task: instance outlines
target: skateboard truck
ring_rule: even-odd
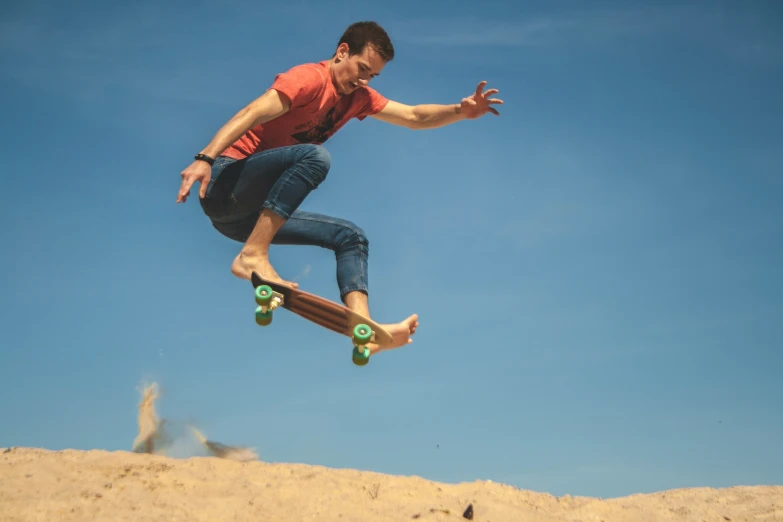
[[[270,286],[263,285],[256,288],[255,293],[255,302],[259,305],[256,309],[256,322],[262,326],[266,326],[270,324],[272,320],[272,311],[284,303],[284,296],[278,292],[274,292]]]
[[[375,333],[367,324],[359,324],[354,327],[352,338],[354,344],[354,348],[352,354],[353,363],[359,366],[364,366],[369,362],[370,350],[365,345],[375,339]]]
[[[255,288],[255,299],[258,306],[255,313],[257,323],[261,326],[268,326],[272,321],[272,312],[278,307],[284,305],[284,295],[274,291],[269,285],[261,285]],[[366,324],[362,323],[354,326],[351,337],[354,345],[352,356],[352,361],[359,366],[364,366],[369,362],[370,354],[370,350],[366,346],[367,343],[375,341],[376,333],[371,327]]]

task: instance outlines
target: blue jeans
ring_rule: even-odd
[[[286,220],[272,240],[272,244],[309,245],[330,249],[335,252],[337,280],[341,298],[351,291],[368,292],[368,264],[369,242],[362,229],[350,221],[321,214],[297,210],[307,195],[324,181],[330,169],[330,155],[322,145],[303,144],[261,151],[241,160],[220,156],[214,163],[205,198],[200,200],[202,208],[218,232],[231,239],[245,244],[264,208],[271,210]]]

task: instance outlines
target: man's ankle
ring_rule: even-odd
[[[268,247],[266,249],[254,246],[246,246],[240,251],[240,256],[248,258],[268,258]]]

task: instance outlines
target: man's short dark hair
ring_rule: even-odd
[[[338,43],[338,46],[343,43],[347,43],[349,47],[349,56],[361,54],[367,45],[371,45],[384,61],[388,62],[392,60],[394,56],[394,48],[387,33],[378,23],[371,21],[361,21],[350,25],[343,34]]]

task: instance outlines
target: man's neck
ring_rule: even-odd
[[[332,57],[332,58],[328,60],[328,70],[329,76],[331,83],[334,88],[339,97],[344,95],[340,90],[337,83],[335,76],[334,70],[333,68],[335,64],[336,57]]]

